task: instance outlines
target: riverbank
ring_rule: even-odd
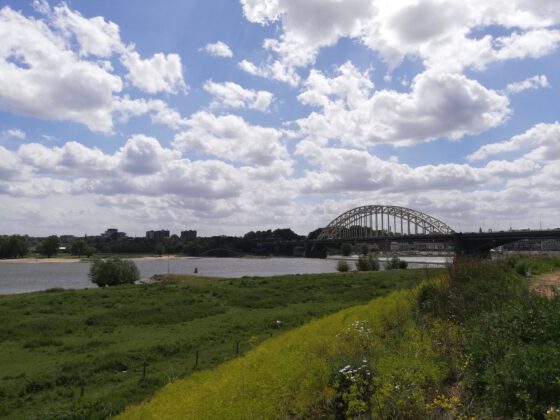
[[[195,370],[212,368],[225,360],[236,357],[266,339],[314,319],[418,283],[436,270],[406,270],[374,273],[344,273],[225,279],[172,276],[166,281],[151,285],[132,285],[90,290],[57,290],[0,297],[0,356],[2,363],[0,390],[0,417],[13,418],[104,418],[115,414],[131,403],[145,399],[167,383],[189,375]]]

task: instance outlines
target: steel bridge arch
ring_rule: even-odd
[[[321,240],[334,239],[363,239],[381,236],[445,234],[452,234],[456,232],[445,223],[431,216],[419,211],[404,207],[379,205],[368,205],[352,209],[340,215],[332,221],[323,230],[317,239]]]

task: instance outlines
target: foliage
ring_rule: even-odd
[[[560,296],[552,299],[530,294],[524,276],[531,272],[547,271],[558,264],[557,258],[541,258],[513,257],[500,262],[478,261],[459,261],[451,268],[448,280],[444,282],[427,284],[420,289],[417,300],[420,313],[434,317],[442,323],[452,322],[460,331],[460,339],[440,351],[449,354],[449,360],[454,366],[455,376],[463,378],[465,397],[474,400],[469,411],[465,408],[464,414],[483,417],[516,418],[542,418],[548,410],[552,414],[559,403],[560,386]],[[450,341],[442,333],[439,342]],[[530,270],[520,270],[521,265]]]
[[[281,337],[284,332],[311,320],[353,305],[364,303],[377,296],[383,296],[398,288],[410,286],[424,277],[422,272],[412,270],[404,275],[392,272],[300,275],[235,279],[213,279],[184,276],[164,276],[159,279],[169,280],[147,285],[127,285],[85,290],[64,290],[0,296],[0,358],[2,362],[0,388],[0,417],[13,419],[42,418],[56,419],[75,418],[101,419],[113,416],[126,406],[147,398],[170,381],[191,375],[195,370],[210,369],[227,360],[243,354],[253,345],[257,345],[272,335]],[[199,349],[199,365],[194,369],[195,353]],[[85,395],[80,397],[82,381],[85,385]]]
[[[74,242],[71,247],[71,254],[80,257],[83,255],[86,255],[87,250],[88,246],[84,240],[79,240],[75,242]]]
[[[130,260],[123,260],[117,257],[113,257],[105,260],[101,259],[95,259],[92,263],[90,268],[89,277],[91,281],[101,287],[108,286],[113,286],[122,284],[133,283],[138,280],[140,276],[139,271],[135,263]]]
[[[466,357],[469,362],[465,374],[468,382],[476,395],[480,396],[487,406],[500,415],[511,418],[530,418],[542,415],[550,406],[560,403],[560,297],[550,300],[537,296],[527,296],[498,311],[487,312],[473,320],[466,328],[467,336],[465,344]]]
[[[397,256],[393,256],[392,258],[385,263],[385,269],[387,270],[400,269],[406,269],[408,266],[408,262],[404,260],[400,260]]]
[[[10,236],[0,236],[0,259],[9,258],[22,258],[26,256],[29,251],[28,242],[28,238],[24,236],[16,235]]]
[[[336,265],[337,271],[342,272],[348,272],[349,270],[349,266],[346,260],[338,260]]]
[[[367,255],[360,255],[356,263],[356,269],[359,271],[378,271],[380,267],[378,259],[374,253],[370,253]]]
[[[49,258],[57,254],[60,244],[59,238],[55,234],[44,239],[39,246],[37,250],[41,254],[45,255]]]
[[[341,247],[340,252],[342,256],[350,256],[352,252],[352,246],[348,243],[343,243]]]
[[[442,383],[447,376],[447,369],[427,335],[419,333],[413,321],[414,311],[414,291],[402,291],[372,301],[366,305],[353,307],[313,322],[268,340],[248,353],[245,357],[229,361],[210,371],[201,371],[167,386],[151,401],[129,409],[122,415],[121,419],[150,418],[201,418],[208,419],[243,418],[426,418],[424,397],[435,383]],[[380,278],[388,272],[375,273]]]
[[[521,279],[510,270],[507,263],[502,261],[495,262],[483,260],[474,260],[464,259],[455,262],[449,269],[449,273],[445,283],[442,287],[435,289],[433,285],[425,285],[426,290],[420,291],[418,304],[421,310],[426,310],[443,319],[450,317],[462,322],[480,314],[481,312],[494,310],[509,303],[527,293],[527,282]]]

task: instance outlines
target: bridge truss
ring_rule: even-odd
[[[447,224],[429,215],[409,208],[395,206],[369,205],[355,208],[344,213],[333,220],[321,233],[317,239],[321,240],[336,239],[364,239],[382,236],[425,235],[436,234],[451,234],[456,233]]]

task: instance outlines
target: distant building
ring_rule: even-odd
[[[125,238],[127,236],[125,232],[119,232],[118,229],[114,228],[108,228],[104,233],[100,235],[103,238],[112,240],[116,240]]]
[[[181,235],[180,236],[182,240],[189,240],[196,239],[197,237],[197,231],[195,230],[184,230],[186,231],[181,231]]]
[[[76,236],[72,235],[62,235],[60,236],[59,237],[60,241],[64,243],[69,243],[73,242],[77,239]]]
[[[170,231],[168,230],[161,230],[153,231],[155,230],[151,230],[146,232],[146,238],[154,240],[159,241],[166,239],[170,237]]]

